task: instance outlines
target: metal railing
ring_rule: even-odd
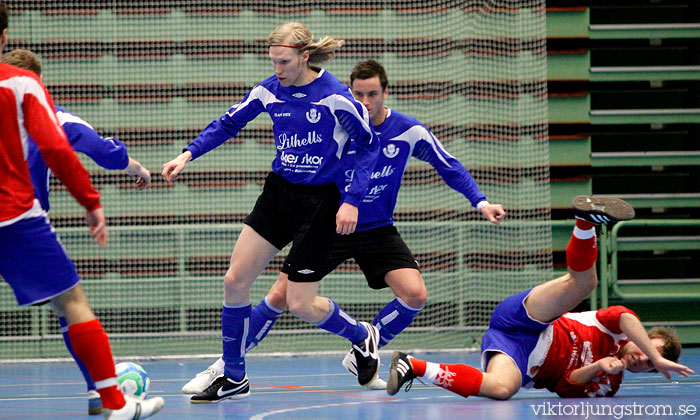
[[[700,300],[700,279],[654,279],[620,280],[619,275],[619,253],[626,251],[691,251],[700,250],[700,235],[644,236],[620,236],[620,230],[627,228],[700,228],[700,220],[676,219],[665,220],[634,220],[617,223],[610,231],[604,225],[601,230],[600,247],[600,281],[599,285],[600,301],[600,306],[604,308],[609,305],[611,294],[624,300],[649,301],[691,301]]]

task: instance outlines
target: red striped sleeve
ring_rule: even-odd
[[[16,100],[21,101],[21,114],[17,117],[23,119],[26,130],[38,146],[43,158],[47,164],[78,202],[88,210],[93,210],[101,207],[98,192],[94,189],[87,171],[82,165],[68,142],[55,114],[53,102],[45,88],[33,74],[19,70],[6,80],[15,92]],[[26,139],[18,139],[24,143]]]

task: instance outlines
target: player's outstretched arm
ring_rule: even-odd
[[[662,357],[662,358],[654,362],[654,366],[656,370],[664,375],[667,379],[671,379],[670,371],[678,373],[683,376],[687,377],[695,372],[687,366],[676,363]]]
[[[184,152],[176,158],[168,162],[163,165],[162,175],[164,179],[168,182],[176,180],[179,174],[184,168],[188,162],[192,159],[192,154],[189,150]]]
[[[695,372],[686,366],[676,363],[664,358],[658,351],[649,338],[645,329],[637,317],[629,313],[623,313],[620,317],[620,328],[625,335],[634,343],[647,355],[657,371],[663,374],[667,379],[671,379],[670,371],[674,371],[684,376],[686,376]]]
[[[488,221],[494,224],[499,225],[506,215],[506,213],[501,204],[489,204],[482,207],[481,211]]]
[[[136,184],[137,189],[143,190],[149,187],[151,183],[151,174],[149,170],[144,167],[141,163],[130,157],[129,158],[129,162],[127,167],[125,170],[127,174],[131,176],[135,176],[138,178]]]

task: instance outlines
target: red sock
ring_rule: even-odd
[[[433,383],[459,395],[465,397],[478,395],[483,378],[483,374],[480,370],[464,364],[441,364],[433,363],[411,358],[412,369],[417,376],[427,379]]]
[[[115,367],[113,358],[108,338],[99,320],[95,319],[90,321],[80,323],[69,326],[68,332],[74,352],[84,363],[96,385],[102,401],[103,407],[109,409],[119,409],[125,405],[124,397],[117,385]]]
[[[428,362],[411,357],[409,358],[411,365],[411,367],[414,373],[419,377],[423,377],[424,374],[425,376],[426,365],[427,363]]]
[[[576,225],[570,241],[567,248],[566,255],[567,265],[571,270],[579,272],[588,270],[593,267],[597,258],[597,254],[595,230],[595,225],[589,222],[580,219],[576,219]]]

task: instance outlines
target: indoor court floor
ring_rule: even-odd
[[[151,395],[163,396],[167,404],[155,419],[248,419],[252,420],[325,419],[400,420],[467,419],[475,420],[576,418],[581,419],[676,419],[700,419],[700,348],[684,349],[681,362],[699,372],[688,378],[676,376],[669,382],[659,374],[628,374],[617,397],[589,399],[562,399],[544,390],[522,390],[507,402],[474,397],[465,399],[440,388],[415,381],[410,392],[401,391],[392,398],[383,391],[369,391],[358,386],[355,379],[340,366],[342,355],[278,357],[249,357],[247,363],[252,395],[246,399],[207,405],[192,405],[180,390],[184,383],[211,363],[213,359],[157,360],[138,360],[149,373],[151,380]],[[69,362],[0,363],[0,419],[97,419],[101,416],[88,416],[83,382],[76,366]],[[457,353],[416,353],[418,357],[437,362],[478,364],[479,354],[474,351]],[[383,361],[380,376],[387,379],[390,353],[382,353]]]

